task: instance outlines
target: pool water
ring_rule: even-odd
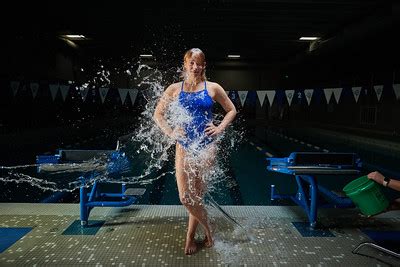
[[[221,183],[217,183],[211,194],[220,205],[293,205],[294,203],[288,200],[277,200],[271,201],[270,186],[274,184],[278,194],[292,194],[296,192],[297,188],[294,176],[268,171],[266,158],[271,155],[275,157],[287,157],[293,151],[319,151],[313,147],[289,140],[278,135],[262,132],[264,136],[247,135],[231,153],[225,165],[226,172]],[[139,204],[180,205],[174,171],[173,150],[169,159],[161,168],[154,171],[149,179],[159,177],[146,185],[128,185],[128,187],[143,187],[147,189],[145,194],[139,198]],[[54,192],[43,191],[27,184],[4,183],[2,193],[1,202],[40,202],[45,198],[51,196]],[[340,193],[346,184],[359,176],[339,176],[325,175],[318,177],[318,183],[333,191]],[[59,202],[79,202],[79,189],[62,196]],[[139,175],[145,166],[140,161],[132,162],[132,175]],[[368,172],[364,169],[360,176]],[[23,193],[15,194],[16,190]]]

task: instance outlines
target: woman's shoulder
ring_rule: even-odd
[[[218,91],[223,90],[222,86],[215,82],[207,81],[207,88],[212,89],[210,90]]]
[[[218,83],[214,82],[207,81],[207,87],[208,93],[214,100],[224,95],[224,90]]]
[[[167,89],[174,90],[180,89],[182,85],[182,82],[175,82],[177,83],[173,83],[168,86]]]
[[[176,93],[180,91],[181,86],[182,82],[179,82],[171,84],[166,88],[165,93],[166,94],[167,94],[171,96],[175,95]]]

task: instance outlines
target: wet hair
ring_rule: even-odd
[[[203,63],[205,63],[205,55],[203,51],[201,49],[197,48],[194,48],[187,50],[184,55],[183,62],[183,67],[181,75],[181,78],[185,79],[186,73],[184,65],[186,61],[190,59],[191,58],[193,54],[198,54],[200,57]],[[201,76],[203,80],[207,80],[205,73],[205,68],[203,68],[201,75]]]

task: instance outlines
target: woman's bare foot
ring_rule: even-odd
[[[196,251],[197,253],[197,243],[196,245],[194,237],[187,237],[185,247],[185,254],[187,255],[191,255],[195,253]]]
[[[213,239],[208,237],[209,236],[206,236],[203,242],[204,242],[204,246],[208,248],[211,248],[214,244]]]
[[[214,244],[213,238],[212,237],[215,232],[216,228],[216,227],[215,223],[211,222],[209,222],[209,232],[206,231],[205,238],[203,242],[204,242],[204,246],[208,248],[212,247]]]

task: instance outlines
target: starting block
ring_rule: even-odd
[[[38,165],[38,172],[67,169],[72,168],[83,171],[85,175],[79,177],[81,183],[80,190],[80,215],[81,225],[85,227],[88,223],[88,219],[91,211],[94,207],[121,207],[128,206],[135,203],[140,195],[141,196],[146,192],[146,188],[127,188],[125,183],[109,183],[104,181],[98,182],[95,178],[95,172],[104,171],[110,174],[115,174],[126,170],[130,167],[130,163],[125,154],[117,150],[59,150],[56,155],[40,155],[35,158]],[[92,164],[92,160],[102,158],[102,164]],[[116,192],[105,192],[101,188],[103,187]],[[90,186],[87,185],[93,182],[89,193]],[[70,165],[67,163],[75,163]]]
[[[275,185],[271,185],[271,200],[280,199],[290,199],[303,208],[307,215],[309,220],[310,226],[314,228],[317,224],[317,213],[318,207],[324,207],[347,208],[354,207],[353,202],[348,197],[341,196],[318,184],[316,177],[318,175],[359,175],[362,165],[360,158],[355,153],[329,153],[307,152],[292,152],[289,157],[281,158],[267,158],[268,164],[267,170],[292,175],[295,177],[298,189],[297,193],[284,195],[276,193]],[[322,205],[318,204],[318,192],[330,203]]]

